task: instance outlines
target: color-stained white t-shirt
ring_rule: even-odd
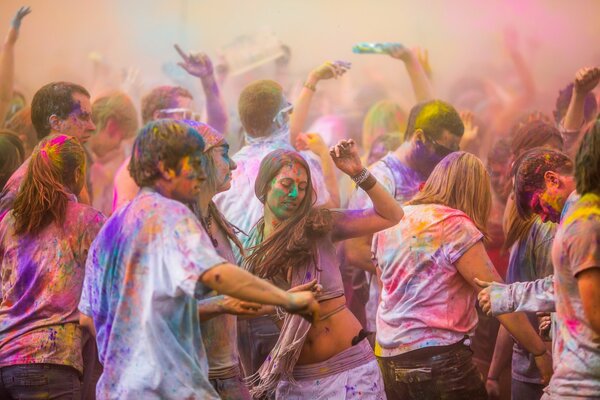
[[[91,247],[87,259],[85,277],[79,310],[93,319],[97,334],[99,357],[104,369],[97,386],[97,397],[103,399],[219,399],[208,379],[208,365],[202,340],[196,299],[200,299],[211,290],[200,283],[201,276],[209,269],[227,261],[216,253],[210,239],[192,212],[182,203],[166,198],[148,189],[143,189],[130,203],[122,207],[107,220]]]
[[[377,336],[378,348],[375,354],[382,357],[390,357],[425,347],[450,345],[460,341],[467,335],[473,335],[478,319],[475,308],[476,294],[473,288],[461,275],[454,264],[465,252],[482,239],[483,235],[464,212],[437,204],[404,206],[404,219],[395,226],[374,235],[373,245],[382,276],[383,289],[377,315]]]

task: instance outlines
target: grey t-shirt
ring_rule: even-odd
[[[525,239],[515,242],[510,251],[510,257],[507,275],[507,283],[534,281],[552,274],[553,270],[551,256],[552,243],[557,227],[553,222],[544,223],[537,216]],[[515,342],[513,349],[512,364],[512,375],[513,379],[523,382],[542,384],[542,380],[533,356],[519,343]],[[537,332],[538,321],[535,313],[527,313],[528,318]]]

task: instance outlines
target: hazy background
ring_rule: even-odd
[[[515,82],[503,43],[503,30],[510,26],[519,34],[519,46],[535,75],[541,105],[552,105],[559,87],[564,86],[582,65],[600,65],[600,1],[524,0],[481,1],[477,0],[430,1],[352,0],[250,0],[244,1],[222,0],[215,1],[197,0],[40,0],[27,2],[4,0],[0,3],[0,26],[8,27],[13,15],[20,5],[30,5],[33,11],[23,22],[17,49],[16,88],[24,92],[29,101],[37,88],[52,80],[69,80],[84,84],[95,93],[117,84],[126,68],[138,67],[141,93],[158,84],[172,84],[174,80],[164,72],[166,63],[175,63],[179,58],[171,45],[178,43],[186,49],[204,51],[215,58],[217,50],[239,36],[267,28],[292,49],[291,78],[301,80],[309,69],[328,59],[344,59],[354,63],[346,82],[359,82],[367,73],[373,79],[386,83],[390,97],[397,97],[406,104],[412,102],[409,82],[401,63],[386,56],[368,56],[351,54],[352,44],[362,41],[398,41],[410,47],[419,46],[428,49],[437,93],[442,99],[453,82],[464,75],[491,76],[510,91]],[[235,89],[226,90],[228,104],[235,103],[238,85],[230,82]],[[249,77],[268,76],[273,69],[263,68]],[[184,81],[184,85],[197,85],[193,80]],[[177,73],[171,64],[172,75]]]

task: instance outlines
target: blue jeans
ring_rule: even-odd
[[[436,348],[426,348],[428,352],[427,356],[422,356],[422,349],[392,357],[377,357],[383,375],[387,399],[439,400],[487,400],[488,396],[480,374],[472,361],[472,352],[469,347],[459,342],[455,345],[439,347],[440,352],[435,355]]]
[[[248,377],[256,373],[277,342],[280,333],[278,328],[274,322],[268,317],[259,317],[251,319],[243,320],[238,320],[238,349],[241,363],[243,368],[244,376]]]
[[[218,378],[214,379],[210,379],[210,382],[219,395],[222,400],[251,400],[251,397],[248,388],[245,384],[239,375],[234,377],[222,379]]]
[[[78,371],[73,368],[67,366],[48,364],[23,364],[4,367],[0,368],[0,398],[4,400],[34,400],[38,399],[65,400],[81,400],[81,384]]]
[[[511,382],[511,400],[540,400],[543,394],[544,385],[540,384],[524,382],[517,380],[513,378]]]

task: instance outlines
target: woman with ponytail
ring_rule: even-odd
[[[53,135],[43,139],[34,150],[23,181],[17,194],[13,209],[0,223],[0,398],[9,399],[43,396],[54,398],[67,395],[80,399],[80,377],[83,371],[81,348],[82,338],[77,307],[81,292],[88,249],[104,221],[103,215],[89,206],[78,203],[77,198],[85,182],[85,156],[83,148],[76,138],[64,135]]]

